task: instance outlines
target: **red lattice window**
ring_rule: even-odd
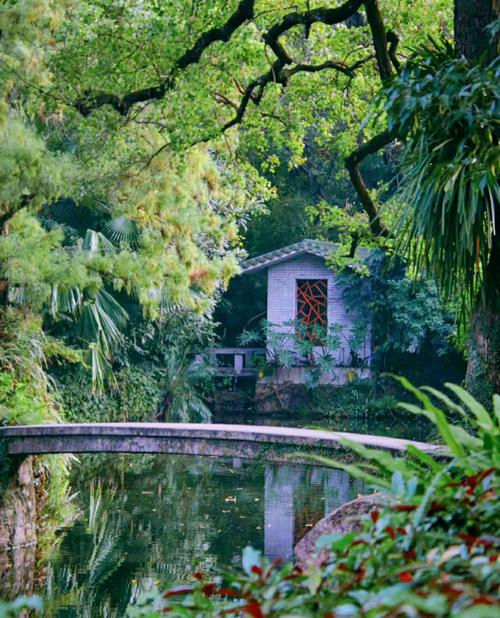
[[[304,325],[309,326],[327,327],[327,280],[321,279],[300,279],[296,281],[296,291],[297,309],[296,316]]]

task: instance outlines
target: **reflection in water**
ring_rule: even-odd
[[[239,564],[242,550],[248,544],[260,549],[271,559],[292,557],[294,544],[326,513],[355,496],[362,488],[344,472],[308,466],[268,464],[238,460],[198,458],[189,456],[159,456],[103,454],[82,456],[73,471],[72,487],[80,513],[78,520],[65,531],[59,551],[44,564],[47,574],[44,592],[54,601],[46,615],[60,617],[125,616],[130,605],[149,591],[153,593],[181,580],[187,580],[195,570],[210,572]]]

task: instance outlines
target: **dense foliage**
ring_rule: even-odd
[[[143,615],[158,616],[166,611],[173,616],[207,616],[240,615],[257,617],[268,616],[359,616],[382,617],[451,616],[465,618],[486,618],[498,615],[497,595],[499,582],[498,541],[496,534],[499,511],[497,496],[500,447],[500,398],[495,395],[492,412],[488,412],[464,390],[454,385],[448,384],[454,398],[433,389],[417,389],[404,382],[422,404],[421,408],[413,404],[401,404],[407,411],[424,415],[433,422],[448,452],[432,454],[409,445],[406,457],[395,457],[386,452],[374,450],[346,441],[365,461],[357,466],[315,457],[318,462],[341,468],[361,478],[381,493],[381,505],[365,517],[363,531],[322,537],[317,543],[321,563],[312,563],[304,570],[297,566],[269,564],[255,551],[247,549],[243,557],[244,573],[229,574],[215,580],[197,573],[194,584],[168,590],[156,603],[158,611],[143,611]],[[448,414],[466,424],[454,424],[434,401],[443,404]]]
[[[64,106],[49,111],[43,92],[59,87],[56,56],[60,50],[53,37],[72,22],[62,20],[75,5],[38,1],[21,3],[3,3],[0,9],[2,67],[0,173],[0,222],[3,227],[0,250],[2,322],[8,320],[6,306],[19,313],[18,325],[29,330],[36,326],[42,339],[48,330],[56,332],[61,342],[56,353],[60,360],[78,361],[91,370],[93,390],[102,389],[110,380],[114,355],[122,341],[128,318],[123,302],[133,302],[140,307],[146,319],[156,319],[165,303],[203,313],[211,309],[214,298],[237,270],[238,227],[251,207],[258,209],[265,186],[243,162],[237,172],[230,153],[200,146],[187,153],[169,152],[158,128],[137,123],[117,126],[108,118],[105,123],[84,122],[79,114],[65,114]]]
[[[204,398],[211,379],[204,365],[192,363],[194,353],[213,341],[213,311],[245,251],[242,232],[249,228],[247,249],[256,253],[312,235],[340,243],[329,263],[345,281],[346,291],[374,311],[373,328],[377,365],[425,378],[423,367],[437,379],[454,363],[455,317],[470,334],[468,378],[483,398],[500,389],[500,254],[498,210],[498,5],[491,0],[347,0],[342,2],[266,0],[196,1],[2,0],[0,8],[0,423],[57,421],[65,412],[70,420],[210,419]],[[452,454],[448,462],[411,450],[405,461],[356,448],[371,464],[347,468],[390,495],[386,507],[367,521],[361,538],[328,539],[331,556],[319,569],[276,568],[247,551],[245,576],[229,576],[226,584],[200,579],[178,604],[178,590],[161,600],[180,616],[246,613],[253,616],[323,613],[327,616],[488,616],[498,590],[496,522],[499,398],[491,415],[464,391],[452,387],[461,404],[432,390],[470,432],[448,422],[424,391],[414,391]],[[299,348],[299,362],[312,361],[311,385],[330,367],[341,336],[332,324],[326,353],[317,361],[311,353],[311,339],[291,324],[291,332],[274,338],[277,363],[290,364],[290,337]],[[37,463],[42,510],[53,515],[68,503],[65,462],[50,458]],[[358,247],[373,249],[372,260],[362,263]],[[368,330],[366,317],[353,339]],[[360,341],[349,341],[352,358]],[[245,305],[250,294],[243,292],[238,299]],[[453,29],[455,42],[443,43]],[[254,327],[257,315],[244,316]]]
[[[344,296],[348,304],[358,307],[360,323],[371,329],[373,341],[373,367],[377,372],[393,371],[407,376],[422,383],[443,384],[448,378],[459,380],[463,374],[463,364],[457,349],[460,344],[457,334],[455,317],[456,311],[454,303],[444,303],[433,280],[422,276],[415,276],[402,260],[389,256],[381,250],[375,250],[361,263],[362,271],[345,269],[339,274],[339,280],[344,288]]]
[[[385,110],[389,119],[389,126],[406,140],[403,158],[400,198],[404,204],[402,241],[418,270],[432,271],[447,297],[459,297],[465,308],[470,312],[487,269],[496,234],[496,210],[500,197],[500,162],[498,142],[498,101],[500,97],[500,64],[497,59],[484,68],[463,58],[455,59],[453,47],[447,42],[431,49],[423,48],[408,64],[386,92]]]
[[[128,317],[121,304],[134,300],[148,319],[156,319],[164,302],[206,312],[237,267],[239,248],[238,226],[249,222],[266,230],[262,204],[276,192],[269,186],[273,182],[281,196],[270,213],[274,228],[263,242],[251,231],[249,248],[293,240],[314,227],[325,211],[329,213],[328,235],[342,244],[333,261],[340,267],[352,260],[356,244],[393,246],[394,206],[379,210],[395,188],[390,178],[399,154],[393,138],[408,139],[403,158],[407,163],[426,138],[416,114],[423,113],[430,120],[440,116],[420,106],[418,94],[411,118],[398,113],[409,90],[432,89],[423,66],[459,77],[447,106],[438,112],[451,119],[454,106],[463,104],[458,83],[473,76],[477,86],[468,101],[491,126],[495,112],[487,105],[494,93],[479,86],[491,82],[495,68],[478,66],[444,58],[442,52],[421,52],[423,43],[448,31],[452,15],[450,1],[399,3],[354,0],[330,8],[304,1],[295,6],[249,0],[228,3],[160,4],[131,0],[107,7],[98,2],[49,2],[35,0],[1,6],[2,102],[2,186],[0,214],[4,232],[0,243],[3,301],[46,321],[42,329],[71,324],[65,341],[92,372],[93,389],[101,389],[111,381],[111,371]],[[382,84],[382,114],[370,114],[371,102]],[[494,192],[491,170],[480,192]],[[361,170],[360,163],[382,148],[384,152]],[[297,215],[291,220],[278,214],[291,210]],[[483,270],[490,254],[482,247]],[[384,134],[386,115],[392,123]],[[427,93],[439,102],[440,92]],[[405,61],[418,48],[415,60]],[[58,216],[51,207],[57,200]]]

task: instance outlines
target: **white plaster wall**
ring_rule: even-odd
[[[286,331],[286,327],[280,326],[288,321],[296,319],[296,279],[326,279],[328,283],[328,325],[338,324],[342,325],[342,334],[348,338],[356,319],[355,308],[348,312],[342,297],[342,288],[337,282],[335,273],[326,267],[324,258],[307,254],[275,265],[268,268],[267,320],[277,327],[277,330]],[[346,341],[336,354],[339,364],[349,364],[349,348]],[[360,350],[361,357],[368,358],[370,354],[370,348],[368,340],[364,352]]]

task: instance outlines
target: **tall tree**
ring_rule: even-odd
[[[497,193],[491,224],[496,233],[492,235],[490,254],[485,270],[482,288],[479,293],[471,322],[471,330],[468,347],[469,361],[466,380],[469,390],[477,397],[483,399],[488,397],[488,387],[484,393],[484,386],[489,387],[496,393],[500,393],[500,216],[499,211],[500,205]],[[486,36],[487,29],[500,15],[500,3],[496,0],[454,0],[455,42],[457,51],[473,64],[482,60],[488,63],[494,60],[498,54],[498,36]],[[494,140],[498,150],[498,130]]]
[[[486,46],[484,27],[498,15],[497,3],[492,0],[457,1],[405,0],[396,4],[388,0],[348,0],[334,4],[300,0],[291,9],[287,1],[241,0],[237,2],[149,3],[132,0],[110,5],[91,0],[71,5],[63,26],[55,30],[52,39],[51,69],[55,77],[52,88],[44,89],[46,109],[64,112],[66,120],[103,137],[131,126],[155,128],[159,141],[137,152],[145,167],[166,150],[183,149],[201,141],[215,144],[222,134],[227,134],[226,149],[245,155],[246,143],[263,154],[269,141],[286,151],[290,168],[305,163],[304,140],[314,126],[319,144],[346,158],[347,172],[357,192],[359,205],[365,213],[369,233],[376,242],[392,242],[395,213],[388,209],[381,210],[378,192],[368,185],[363,173],[363,161],[395,141],[406,139],[415,126],[404,128],[399,121],[387,127],[385,114],[369,117],[371,100],[382,90],[382,99],[404,72],[413,50],[431,37],[450,31],[454,17],[457,48],[473,64]],[[470,255],[480,256],[471,273],[453,265],[457,280],[464,275],[484,279],[478,298],[484,305],[485,291],[495,296],[496,285],[487,283],[492,275],[487,267],[497,250],[489,240],[484,247],[480,238],[480,253],[468,244],[465,265],[470,265]],[[498,368],[495,363],[488,368],[489,382],[498,385]],[[441,244],[447,261],[457,247]],[[490,342],[481,358],[493,358]],[[459,229],[469,234],[473,227],[461,223]],[[491,217],[485,227],[495,230]],[[487,307],[496,312],[496,301]],[[360,238],[353,236],[352,248]],[[489,230],[482,237],[491,238]]]

